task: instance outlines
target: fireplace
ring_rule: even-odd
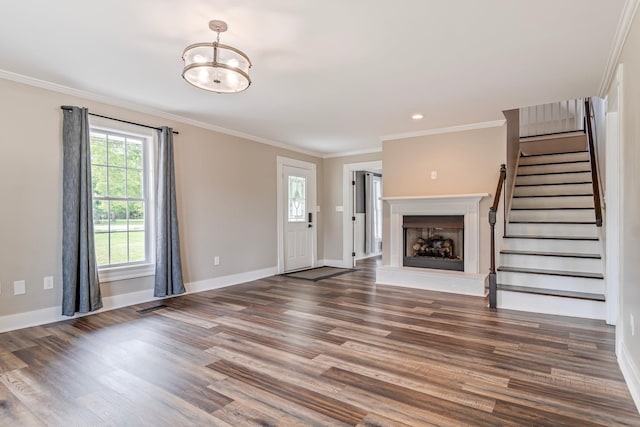
[[[385,248],[387,258],[382,257],[384,264],[376,269],[376,284],[391,285],[480,296],[486,296],[487,273],[480,273],[480,200],[490,195],[486,193],[472,194],[382,197],[388,208],[388,222],[389,238]],[[454,259],[461,258],[460,263],[464,265],[463,271],[428,268],[420,268],[404,265],[407,244],[405,238],[407,227],[411,221],[408,217],[426,216],[424,215],[463,218],[463,228],[460,241],[453,241]],[[431,234],[442,237],[441,242],[447,238],[443,231],[438,229],[447,227],[430,227],[436,229]],[[481,223],[487,224],[486,216]],[[439,260],[449,263],[451,259]],[[435,244],[442,247],[444,242]],[[429,237],[429,230],[425,235]],[[415,242],[411,242],[412,249]],[[428,257],[418,256],[422,259]],[[422,229],[426,227],[414,227]],[[429,253],[426,249],[423,253]]]
[[[403,266],[458,271],[464,271],[464,215],[447,215],[443,216],[425,215],[404,215],[403,220]]]

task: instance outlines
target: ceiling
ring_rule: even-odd
[[[287,145],[320,155],[377,150],[384,136],[416,133],[433,129],[500,120],[502,110],[597,94],[608,61],[625,0],[409,0],[395,1],[343,0],[304,1],[296,0],[115,0],[98,2],[82,0],[19,0],[1,4],[0,70],[91,93],[114,102],[167,113],[260,141]],[[245,51],[253,62],[251,88],[239,94],[217,94],[196,89],[181,79],[183,48],[192,43],[213,41],[216,35],[207,28],[210,19],[226,20],[230,30],[221,35],[221,41]],[[425,116],[418,122],[411,119],[414,112]]]

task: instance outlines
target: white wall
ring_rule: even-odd
[[[620,315],[617,327],[617,337],[621,351],[618,355],[629,386],[637,406],[640,408],[640,263],[638,257],[638,251],[640,247],[640,129],[639,121],[640,115],[640,17],[636,14],[619,61],[624,70],[621,110],[618,117],[622,122],[621,156],[622,212],[621,230],[622,240],[620,298]]]

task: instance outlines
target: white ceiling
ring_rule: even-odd
[[[380,147],[381,137],[502,119],[502,110],[596,94],[604,74],[625,0],[415,0],[379,1],[363,0],[122,0],[100,1],[72,0],[4,0],[0,6],[0,70],[6,71],[107,97],[112,101],[157,110],[265,140],[322,154],[372,150]],[[189,43],[213,41],[216,35],[207,28],[210,19],[224,19],[230,27],[220,40],[247,52],[253,63],[251,88],[239,94],[215,94],[194,88],[181,79],[182,51]],[[422,121],[411,121],[412,112],[425,115]]]

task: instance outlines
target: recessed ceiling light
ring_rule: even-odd
[[[415,113],[417,114],[414,114],[410,117],[414,120],[419,120],[423,119],[423,115],[419,113]]]

